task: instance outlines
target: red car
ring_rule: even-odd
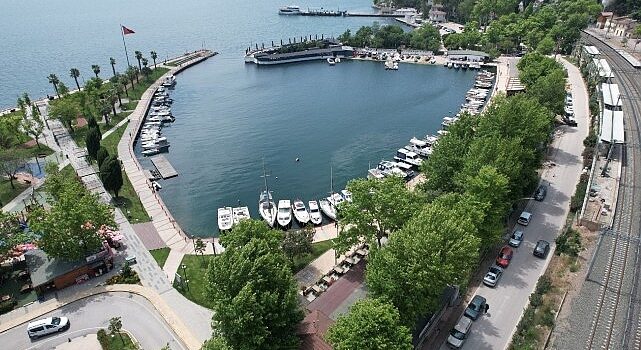
[[[506,268],[509,264],[513,256],[513,250],[507,245],[500,249],[498,256],[496,260],[496,264],[502,268]]]

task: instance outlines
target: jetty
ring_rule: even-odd
[[[163,179],[166,179],[178,176],[178,173],[164,156],[165,155],[158,155],[150,158],[151,161],[157,169]]]

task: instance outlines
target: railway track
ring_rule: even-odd
[[[583,39],[598,47],[602,54],[615,69],[615,83],[619,84],[623,96],[624,123],[626,138],[626,145],[622,146],[622,170],[616,210],[612,228],[608,235],[604,235],[603,239],[609,239],[609,247],[605,246],[594,254],[606,254],[606,265],[601,280],[591,324],[584,349],[641,349],[641,307],[639,303],[641,290],[637,276],[640,262],[641,216],[639,205],[641,201],[641,192],[636,188],[636,184],[641,184],[641,149],[627,145],[637,145],[641,142],[640,135],[639,118],[641,118],[641,82],[637,74],[625,73],[632,69],[629,63],[611,48],[587,34]]]

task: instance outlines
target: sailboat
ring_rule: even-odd
[[[272,195],[268,188],[267,179],[267,174],[265,169],[264,160],[263,162],[263,176],[265,184],[265,190],[260,194],[259,203],[258,201],[259,212],[261,216],[267,223],[271,227],[273,227],[275,222],[277,213],[276,206],[273,200]]]
[[[330,168],[330,196],[326,198],[319,200],[319,204],[322,212],[328,217],[333,220],[337,220],[337,214],[336,207],[334,203],[333,178],[333,170],[334,169]]]

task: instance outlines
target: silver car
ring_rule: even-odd
[[[483,280],[484,284],[490,287],[495,287],[497,284],[502,275],[503,271],[504,270],[500,267],[495,265],[490,267]]]
[[[510,237],[508,244],[513,247],[519,247],[521,243],[523,240],[524,232],[520,230],[515,230]]]

